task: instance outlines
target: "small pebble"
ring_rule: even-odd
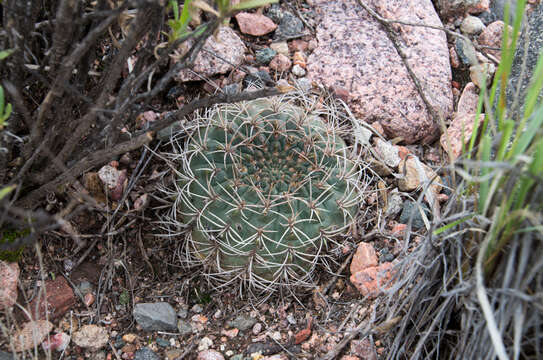
[[[293,66],[291,71],[294,75],[298,77],[302,77],[306,75],[306,71],[299,65],[297,64]]]
[[[199,304],[195,304],[191,309],[192,312],[197,313],[201,313],[203,310],[202,306]]]
[[[184,308],[180,309],[177,313],[178,317],[181,317],[179,318],[183,319],[187,318],[188,314],[188,311],[185,309]]]
[[[289,52],[288,45],[286,41],[282,41],[282,42],[271,43],[270,48],[280,54],[282,54],[286,56],[288,56]]]
[[[207,337],[205,337],[201,339],[198,344],[198,351],[202,351],[207,350],[213,345],[213,341],[209,338]]]
[[[148,347],[144,347],[137,351],[136,351],[134,359],[137,360],[158,360],[160,359],[158,355],[152,350]]]
[[[182,336],[185,335],[191,334],[193,330],[191,324],[186,321],[182,320],[179,320],[178,323],[178,331]]]
[[[287,317],[287,321],[292,325],[296,325],[297,324],[296,320],[292,314],[289,314]]]
[[[305,78],[301,78],[296,81],[295,80],[296,87],[302,91],[303,92],[308,92],[310,91],[312,87],[312,83],[310,79],[303,77]]]
[[[485,26],[483,22],[479,18],[474,16],[468,15],[462,22],[462,23],[460,28],[463,33],[471,35],[478,34],[482,32],[484,30]]]
[[[170,342],[169,341],[162,338],[157,338],[156,341],[157,344],[162,347],[168,347],[170,346]]]
[[[252,331],[252,332],[254,335],[258,335],[262,330],[262,325],[261,323],[257,323],[253,326]]]
[[[258,63],[263,65],[267,65],[277,54],[277,51],[271,48],[262,48],[264,49],[257,50],[255,53],[255,58]]]

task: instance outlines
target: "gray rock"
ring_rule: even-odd
[[[183,309],[181,309],[177,312],[177,316],[182,319],[183,319],[187,318],[188,314],[188,313],[187,309],[181,308]]]
[[[182,336],[191,334],[192,332],[192,327],[190,323],[186,321],[180,320],[179,320],[177,325],[178,331]]]
[[[405,201],[402,212],[400,216],[399,222],[403,224],[408,224],[411,214],[414,213],[412,223],[412,228],[416,229],[424,227],[424,221],[421,214],[419,210],[419,206],[413,201]],[[431,220],[431,213],[427,206],[423,204],[420,204],[427,217],[430,222]]]
[[[397,189],[395,189],[389,193],[388,197],[388,201],[387,208],[385,212],[385,216],[393,216],[397,214],[402,210],[403,200]]]
[[[170,304],[163,302],[157,303],[142,303],[136,304],[133,311],[133,315],[138,324],[146,331],[152,331],[156,330],[167,331],[173,331],[177,329],[177,316],[175,311]]]
[[[537,63],[538,57],[543,49],[543,19],[543,3],[540,3],[536,9],[532,12],[528,18],[528,26],[523,28],[521,35],[513,61],[511,75],[509,79],[506,91],[507,97],[507,104],[510,111],[509,115],[516,120],[523,114],[525,97]],[[520,87],[519,97],[519,101],[515,103],[514,99],[516,92]],[[543,101],[543,90],[539,92],[538,101]],[[529,46],[525,60],[524,57],[525,46]],[[525,61],[525,69],[523,64]]]
[[[235,83],[227,85],[223,88],[223,92],[228,95],[233,95],[239,93],[241,90],[241,84],[239,83]]]
[[[137,360],[160,360],[160,357],[148,347],[144,347],[136,351],[134,359]]]
[[[387,255],[386,253],[383,257],[384,262],[390,262],[394,260],[395,256],[393,254],[389,253]]]
[[[244,315],[239,315],[233,320],[228,322],[228,325],[231,327],[237,328],[242,331],[244,331],[250,329],[257,321],[257,320],[248,316]]]
[[[472,43],[465,40],[461,38],[457,38],[455,45],[455,49],[462,64],[467,67],[471,66],[477,63],[476,51]]]
[[[0,360],[13,360],[14,358],[12,354],[5,352],[0,350]]]
[[[496,20],[504,20],[504,13],[506,4],[509,3],[509,8],[510,20],[509,22],[511,25],[514,19],[514,15],[516,10],[516,5],[517,1],[515,0],[492,0],[490,6],[490,11],[496,18]]]
[[[163,129],[159,130],[157,134],[157,138],[160,140],[168,140],[171,138],[173,134],[175,134],[184,129],[181,121],[178,121]]]
[[[200,314],[203,310],[202,306],[199,304],[194,304],[196,305],[192,306],[191,311],[198,314],[199,312]]]
[[[77,287],[76,290],[78,290],[81,294],[83,296],[91,292],[92,292],[93,288],[92,284],[90,282],[86,281],[82,281]]]
[[[268,9],[265,14],[268,17],[274,22],[278,25],[280,23],[283,17],[283,13],[281,9],[279,4],[275,3],[268,8]]]
[[[157,345],[161,346],[162,347],[166,348],[170,346],[170,342],[168,340],[161,338],[157,338],[156,341]]]
[[[281,21],[275,33],[274,39],[289,39],[298,37],[302,34],[304,26],[302,21],[298,17],[287,11],[286,10],[283,14]]]
[[[258,63],[263,65],[267,65],[277,54],[278,53],[274,50],[270,48],[266,47],[255,52],[255,58]]]
[[[246,87],[253,86],[261,87],[274,85],[274,82],[267,71],[261,70],[258,71],[253,73],[251,73],[246,76],[245,77],[243,82]]]

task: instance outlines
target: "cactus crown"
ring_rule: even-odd
[[[306,285],[316,265],[325,255],[325,251],[335,235],[346,234],[357,212],[360,198],[359,184],[360,168],[350,156],[350,150],[341,138],[336,123],[324,121],[283,99],[272,98],[219,106],[208,113],[186,140],[181,152],[182,169],[176,173],[180,177],[172,194],[176,199],[171,216],[191,226],[185,248],[189,259],[206,264],[210,277],[225,280],[227,284],[233,279],[239,279],[251,288],[274,290],[280,285]]]

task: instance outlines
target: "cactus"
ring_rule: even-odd
[[[188,259],[205,264],[210,276],[228,282],[238,279],[252,287],[275,290],[278,285],[307,285],[315,267],[326,255],[326,250],[338,235],[347,234],[357,212],[360,200],[359,181],[361,170],[356,160],[350,157],[351,151],[340,137],[341,131],[332,119],[326,122],[283,99],[272,98],[219,106],[207,113],[201,124],[194,129],[178,153],[182,161],[182,169],[176,172],[180,177],[172,194],[175,198],[172,217],[190,225],[191,229],[185,247]],[[173,143],[180,143],[175,137]]]

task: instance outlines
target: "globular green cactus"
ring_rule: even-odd
[[[360,203],[359,183],[361,170],[342,138],[337,125],[333,119],[324,120],[282,99],[272,98],[219,106],[201,118],[202,122],[189,136],[178,153],[182,161],[182,166],[177,173],[180,177],[173,194],[176,198],[172,215],[191,227],[186,246],[188,258],[205,264],[211,277],[227,281],[238,279],[252,287],[263,289],[276,289],[276,285],[298,285],[307,284],[315,267],[326,255],[326,251],[337,236],[346,234],[354,220]]]

